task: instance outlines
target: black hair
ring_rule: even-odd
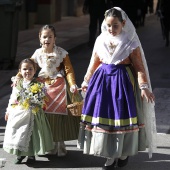
[[[53,33],[55,38],[56,36],[56,31],[54,27],[55,26],[49,25],[45,25],[42,27],[41,28],[39,31],[39,37],[41,37],[41,34],[43,30],[45,30],[50,29]]]
[[[105,12],[105,18],[110,17],[117,17],[118,18],[120,22],[124,22],[123,21],[122,15],[120,11],[114,8],[112,8],[108,10]]]

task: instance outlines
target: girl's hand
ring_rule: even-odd
[[[5,121],[9,120],[8,119],[9,113],[6,113],[5,116]]]
[[[155,101],[155,97],[153,93],[151,92],[150,91],[148,88],[143,89],[141,91],[141,95],[143,99],[145,97],[148,103],[151,102],[151,103]]]
[[[78,89],[77,85],[72,85],[70,88],[70,92],[73,93],[77,93],[77,89]]]
[[[81,85],[82,91],[86,92],[87,91],[88,83],[84,81],[83,82]]]
[[[20,77],[14,76],[11,78],[11,80],[13,83],[12,82],[11,87],[16,86],[16,85],[20,79]]]

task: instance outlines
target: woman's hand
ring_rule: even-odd
[[[148,88],[143,88],[145,89],[141,89],[141,95],[143,99],[145,97],[148,103],[151,102],[151,103],[155,101],[155,97],[153,93],[151,92],[150,91]]]
[[[83,82],[81,85],[82,91],[86,92],[87,91],[88,83],[84,81]]]

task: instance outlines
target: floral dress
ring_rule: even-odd
[[[44,101],[46,97],[45,94],[45,88],[43,84],[34,79],[28,84],[23,82],[22,78],[13,89],[8,105],[7,112],[9,115],[6,127],[4,139],[3,148],[6,152],[19,156],[23,156],[44,155],[48,151],[54,148],[53,144],[53,140],[51,131],[50,126],[43,109],[44,105]]]

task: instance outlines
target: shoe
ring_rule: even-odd
[[[36,159],[35,161],[35,156],[28,156],[27,163],[27,164],[31,164],[35,163]]]
[[[54,142],[54,149],[53,149],[49,151],[48,151],[47,155],[52,156],[56,155],[58,151],[58,142]]]
[[[127,158],[123,160],[119,159],[118,158],[117,166],[119,167],[123,167],[127,165],[128,163],[129,156],[128,158],[127,156]]]
[[[103,165],[102,170],[113,170],[115,168],[116,164],[116,160],[113,162],[114,163],[108,166],[104,166]]]
[[[55,142],[54,147],[54,149],[48,152],[47,155],[51,156],[58,155],[56,156],[61,157],[66,156],[67,152],[66,147],[64,141],[59,141],[61,142]]]
[[[21,164],[23,159],[27,156],[17,156],[16,160],[13,162],[16,164]]]
[[[62,157],[66,156],[67,152],[64,141],[60,141],[59,143],[58,141],[58,150],[57,155],[58,157]]]

